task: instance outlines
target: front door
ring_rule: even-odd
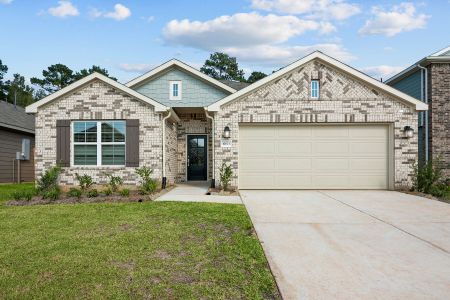
[[[187,180],[207,180],[207,135],[187,135]]]

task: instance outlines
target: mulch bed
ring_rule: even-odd
[[[450,200],[446,199],[438,198],[432,195],[423,193],[421,192],[413,191],[401,190],[398,192],[401,192],[412,195],[423,197],[431,200],[435,200],[447,203],[450,203]]]
[[[90,203],[102,203],[125,202],[137,202],[152,201],[158,198],[172,189],[173,189],[173,186],[167,186],[165,190],[160,190],[152,194],[147,195],[143,195],[139,194],[135,191],[130,191],[130,195],[128,196],[113,195],[107,196],[99,194],[97,197],[90,197],[83,196],[79,198],[73,197],[66,197],[64,194],[60,199],[56,200],[43,199],[39,196],[33,197],[30,201],[24,200],[12,200],[5,203],[5,205],[10,206],[23,206],[36,205],[59,204],[67,204]]]
[[[227,196],[238,196],[240,195],[238,191],[236,190],[229,190],[225,191],[221,189],[217,188],[209,188],[208,191],[208,195],[212,195]]]

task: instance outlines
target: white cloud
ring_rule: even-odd
[[[423,28],[426,26],[427,21],[431,16],[417,13],[414,4],[408,2],[404,2],[398,5],[394,5],[391,10],[385,11],[380,7],[376,6],[372,8],[373,18],[366,21],[365,25],[359,30],[359,33],[365,35],[374,35],[381,34],[390,37],[394,36],[402,32],[410,31]]]
[[[343,20],[348,18],[361,12],[361,10],[358,5],[342,0],[251,0],[252,4],[251,3],[252,8],[268,11],[274,11],[291,14],[305,14],[312,18]]]
[[[406,67],[400,66],[378,65],[380,66],[374,66],[361,68],[360,70],[365,73],[379,80],[380,78],[387,79],[398,73],[404,69]]]
[[[79,12],[77,8],[69,1],[58,1],[59,6],[48,8],[48,13],[53,16],[63,18],[70,16],[78,16]]]
[[[9,4],[14,1],[12,0],[0,0],[0,4]]]
[[[266,17],[254,12],[252,13],[240,13],[229,16],[221,16],[214,19],[203,22],[199,21],[191,21],[187,19],[181,20],[173,20],[168,23],[163,30],[163,36],[167,43],[182,45],[208,50],[223,47],[250,46],[261,45],[269,43],[282,43],[295,36],[299,36],[307,31],[317,31],[321,33],[327,33],[335,31],[335,27],[331,24],[327,22],[319,22],[311,20],[303,20],[294,16],[281,16],[270,14]]]
[[[329,43],[330,44],[324,44],[288,46],[272,45],[263,45],[252,47],[243,48],[235,47],[231,47],[222,49],[218,49],[230,55],[237,57],[239,60],[249,62],[256,62],[264,65],[276,67],[290,63],[314,51],[318,50],[341,61],[348,62],[356,58],[352,54],[345,49],[342,45]]]
[[[119,69],[120,69],[127,72],[131,72],[144,73],[154,68],[155,66],[156,65],[148,64],[143,64],[145,63],[139,64],[135,64],[123,63],[118,65]]]
[[[103,12],[99,10],[96,8],[91,8],[89,12],[90,17],[93,18],[97,18],[102,17],[109,18],[113,19],[117,21],[121,21],[126,19],[131,16],[131,12],[130,9],[119,3],[114,5],[114,11],[110,12]]]

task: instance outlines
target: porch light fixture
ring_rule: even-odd
[[[231,131],[229,127],[230,126],[225,126],[223,134],[223,137],[228,139],[228,137],[229,139],[231,135]]]
[[[413,128],[409,126],[405,126],[404,129],[404,136],[407,138],[412,138],[414,135],[414,130]]]

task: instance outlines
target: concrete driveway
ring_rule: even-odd
[[[406,194],[388,191],[241,191],[241,196],[252,220],[284,299],[450,299],[450,205],[440,202]]]

